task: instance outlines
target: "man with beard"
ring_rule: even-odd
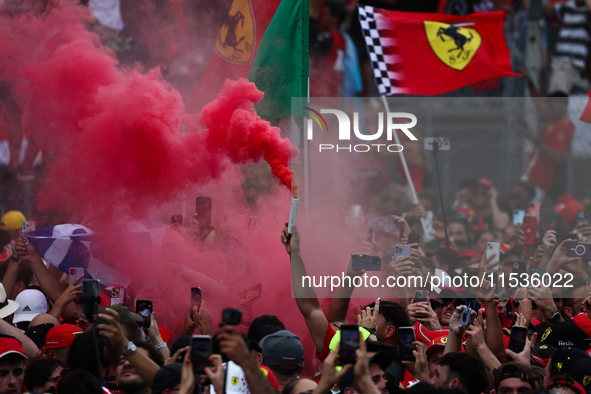
[[[151,394],[151,389],[143,380],[134,369],[128,359],[121,355],[119,359],[115,374],[116,378],[116,382],[122,394]],[[163,360],[162,357],[154,347],[144,342],[140,342],[136,344],[137,352],[142,352],[156,363],[160,368],[163,364]]]
[[[25,367],[26,355],[21,343],[15,338],[10,336],[2,335],[0,338],[0,393],[5,394],[21,394],[23,384]]]

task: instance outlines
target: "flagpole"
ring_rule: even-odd
[[[418,198],[407,164],[403,150],[399,151],[400,158],[407,181],[411,194],[413,204],[419,204]],[[389,105],[385,96],[381,96],[382,101],[386,111],[386,113],[390,113]],[[426,219],[423,217],[420,218],[424,234],[428,235],[426,231]],[[396,131],[393,133],[396,144],[400,145],[400,141],[398,135]]]

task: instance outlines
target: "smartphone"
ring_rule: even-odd
[[[381,257],[377,256],[373,256],[365,255],[363,256],[355,254],[352,257],[352,266],[353,270],[358,271],[362,270],[371,271],[381,271]]]
[[[406,257],[410,257],[410,246],[408,245],[397,245],[395,246],[395,250],[394,259],[396,260],[401,257],[406,256]]]
[[[516,209],[514,210],[513,211],[513,224],[516,225],[521,225],[523,222],[525,215],[525,210],[522,210]]]
[[[338,363],[343,366],[349,364],[355,364],[357,360],[356,351],[359,347],[359,329],[357,325],[345,324],[340,327],[340,334],[341,336],[340,341],[339,356]]]
[[[546,269],[542,268],[532,268],[532,275],[534,274],[538,274],[539,278],[540,278],[547,272]]]
[[[211,223],[212,201],[211,197],[196,197],[196,210],[197,218],[202,228],[206,229],[210,227]]]
[[[522,231],[523,229],[525,237],[524,245],[534,245],[535,241],[536,234],[537,220],[535,217],[529,216],[525,216],[522,226]]]
[[[584,338],[582,344],[582,350],[586,351],[590,349],[591,349],[591,338]]]
[[[418,233],[410,233],[408,239],[408,244],[420,243],[421,237],[422,236]],[[418,250],[418,246],[414,246],[413,248]]]
[[[242,312],[240,309],[234,308],[225,308],[222,313],[222,322],[227,325],[239,325],[241,321],[242,317]]]
[[[390,231],[394,231],[396,227],[393,217],[369,217],[368,220],[368,228],[373,230]]]
[[[556,236],[557,241],[557,245],[559,245],[564,241],[568,239],[577,240],[578,240],[578,236],[576,234],[568,233],[557,233]]]
[[[240,292],[239,294],[240,300],[240,304],[243,304],[247,302],[251,302],[261,297],[262,293],[262,284],[258,284],[254,286]]]
[[[194,374],[204,374],[205,372],[204,368],[208,365],[208,360],[211,356],[212,344],[212,338],[208,335],[193,335],[191,339],[191,360]]]
[[[497,264],[492,267],[492,271],[493,270],[497,271],[499,269],[500,251],[500,243],[498,242],[490,242],[487,244],[486,253],[486,258],[487,258],[494,254],[496,256],[490,261],[492,262],[496,262]]]
[[[508,348],[509,349],[516,353],[521,353],[523,350],[526,342],[527,334],[527,328],[522,326],[512,326],[511,333]]]
[[[84,268],[80,267],[71,267],[69,270],[69,284],[70,284],[78,277],[85,274]]]
[[[413,301],[413,305],[414,303],[423,302],[427,302],[428,298],[429,291],[427,290],[416,290],[415,293]]]
[[[578,211],[577,214],[576,220],[576,224],[585,223],[587,226],[588,224],[587,218],[588,216],[586,212],[587,211]]]
[[[178,214],[176,215],[172,215],[171,220],[171,227],[179,231],[181,231],[180,230],[182,226],[182,222],[183,218],[182,215]]]
[[[512,262],[512,272],[514,273],[521,274],[526,272],[526,263],[527,262],[523,261]]]
[[[23,234],[31,231],[35,231],[36,228],[34,227],[36,226],[35,221],[23,221],[21,225],[21,233]]]
[[[502,328],[511,328],[512,324],[515,319],[515,314],[510,312],[502,312],[504,313],[499,313],[499,317]]]
[[[120,286],[110,286],[106,288],[109,289],[110,287],[111,292],[110,301],[110,305],[124,305],[125,301],[125,288]]]
[[[460,321],[460,325],[463,326],[467,326],[471,323],[472,319],[471,311],[475,310],[477,314],[481,306],[479,302],[471,301],[468,306],[468,307],[463,309],[461,314]]]
[[[580,258],[584,260],[591,260],[591,243],[583,242],[572,242],[566,244],[566,248],[565,253],[566,257],[575,257]]]
[[[191,303],[192,307],[193,305],[197,306],[197,310],[199,311],[201,306],[202,300],[202,292],[200,287],[192,287],[191,290]]]
[[[410,327],[398,327],[398,334],[399,344],[401,359],[403,361],[413,361],[415,358],[413,352],[415,350],[415,346],[413,343],[415,340],[414,330]]]
[[[153,311],[153,305],[152,301],[148,300],[136,300],[136,313],[140,315],[144,319],[140,324],[140,326],[145,333],[147,333],[150,326],[150,316]]]
[[[99,309],[100,299],[100,284],[99,280],[83,280],[82,290],[82,294],[80,298],[80,301],[82,305],[82,311],[85,316],[87,321],[90,323],[94,322],[94,319],[98,313]]]

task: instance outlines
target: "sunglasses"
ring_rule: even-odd
[[[444,301],[443,299],[443,306],[446,307],[453,303],[453,306],[456,308],[464,304],[462,301],[458,300],[445,299]]]
[[[512,305],[514,308],[518,308],[519,305],[523,299],[514,299]],[[539,309],[538,308],[534,301],[531,302],[532,307],[532,311],[533,310]]]

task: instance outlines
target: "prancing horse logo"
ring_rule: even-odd
[[[255,41],[255,25],[250,0],[234,0],[231,9],[225,18],[215,45],[216,52],[225,59],[232,62],[242,64],[250,64],[254,53],[253,48]]]
[[[460,24],[447,24],[439,22],[429,21],[424,21],[425,33],[429,43],[436,56],[446,65],[456,70],[461,71],[470,63],[481,45],[482,40],[480,35],[472,22]]]

